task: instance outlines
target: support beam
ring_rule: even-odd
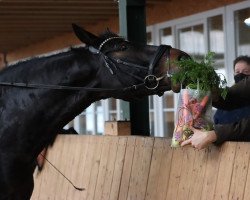
[[[0,51],[0,70],[4,68],[8,63],[7,62],[6,53],[1,53]]]
[[[120,34],[126,37],[130,41],[140,44],[146,44],[146,17],[145,4],[145,0],[123,0],[119,2],[119,10],[120,30]],[[150,135],[149,126],[149,108],[148,97],[142,98],[144,99],[131,101],[129,105],[130,110],[131,130],[132,135],[141,135],[148,136]],[[123,113],[126,112],[126,108],[127,104],[123,103],[124,107]]]

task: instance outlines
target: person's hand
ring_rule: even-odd
[[[182,142],[181,145],[182,147],[187,145],[191,145],[195,148],[200,150],[207,147],[212,143],[216,141],[217,137],[214,131],[206,131],[192,128],[192,130],[194,133],[190,138]]]

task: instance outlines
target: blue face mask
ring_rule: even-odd
[[[237,83],[242,80],[249,76],[250,75],[242,74],[244,73],[240,73],[234,76],[235,83]]]

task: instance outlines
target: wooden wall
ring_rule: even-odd
[[[34,174],[35,180],[35,187],[32,200],[43,200],[47,199],[60,200],[152,200],[173,200],[178,199],[189,200],[204,200],[229,199],[250,200],[250,172],[249,158],[250,154],[250,143],[227,142],[221,148],[212,146],[208,149],[199,151],[189,147],[174,149],[170,148],[170,141],[164,138],[159,138],[132,136],[127,137],[125,136],[118,137],[114,136],[90,136],[60,135],[52,149],[50,149],[47,158],[51,162],[66,176],[77,186],[86,188],[86,191],[78,191],[73,188],[65,178],[56,171],[50,164],[46,163],[45,167],[41,174]]]

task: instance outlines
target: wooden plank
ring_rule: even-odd
[[[47,161],[43,172],[42,173],[44,174],[43,177],[44,178],[41,186],[39,197],[39,199],[46,199],[47,197],[48,196],[52,198],[56,197],[55,196],[55,192],[57,188],[58,184],[58,180],[62,177],[61,176]],[[57,137],[54,144],[51,148],[48,149],[47,155],[47,159],[57,167],[61,170],[60,162],[63,154],[63,149],[66,144],[65,145],[65,141],[63,137]]]
[[[190,187],[192,187],[195,181],[195,179],[191,176],[193,175],[192,172],[195,159],[195,149],[189,146],[188,146],[184,148],[183,149],[183,155],[182,160],[183,158],[182,166],[181,170],[180,177],[179,185],[177,185],[178,189],[176,196],[177,196],[177,199],[187,199],[187,198],[189,194]]]
[[[192,173],[190,179],[192,179],[192,182],[190,186],[189,194],[188,199],[201,199],[202,189],[203,189],[204,179],[206,168],[207,159],[208,155],[208,149],[204,149],[206,150],[196,150],[195,153],[195,159],[194,164],[192,169]]]
[[[95,197],[94,195],[95,200],[101,200],[102,193],[105,182],[105,177],[106,173],[107,165],[109,154],[110,142],[111,138],[109,137],[103,137],[103,145],[101,157],[99,171],[98,175],[97,180],[95,191]]]
[[[49,174],[49,171],[48,173],[46,162],[43,168],[42,172],[39,172],[37,168],[36,169],[33,175],[34,179],[34,188],[33,193],[31,199],[32,200],[39,199],[39,194],[42,193],[42,189],[41,191],[42,185],[43,183],[47,181],[44,180],[46,176],[43,175],[44,173]]]
[[[249,200],[250,198],[250,190],[248,189],[250,186],[250,163],[247,170],[248,171],[245,185],[244,192],[243,200]]]
[[[162,157],[164,141],[164,139],[160,138],[156,138],[154,142],[154,146],[153,148],[151,164],[150,171],[149,175],[147,188],[146,193],[146,200],[152,200],[156,199],[157,189],[157,184],[159,179],[160,173],[161,162],[163,158]]]
[[[236,149],[236,145],[237,143],[228,142],[224,144],[221,149],[221,156],[220,163],[216,185],[214,199],[228,199],[229,197],[229,192],[231,180],[232,172],[233,172],[235,153]]]
[[[33,192],[31,199],[32,200],[39,199],[40,190],[43,178],[44,177],[40,178],[39,178],[36,171],[34,173],[34,182],[35,184]]]
[[[58,162],[54,164],[62,174],[63,174],[67,177],[68,176],[66,173],[68,165],[67,167],[67,165],[69,157],[68,150],[69,148],[68,141],[70,141],[70,137],[65,138],[64,136],[62,139],[62,143],[64,144],[62,148],[60,148],[61,153],[62,153],[61,155],[57,161]],[[54,193],[53,198],[55,200],[65,200],[65,194],[64,197],[61,197],[61,191],[65,191],[67,186],[64,185],[65,181],[68,184],[67,180],[60,174],[57,172],[59,174],[57,177]]]
[[[84,169],[86,164],[86,159],[88,151],[89,146],[89,138],[91,137],[87,136],[79,135],[74,141],[75,153],[71,156],[73,156],[75,161],[72,163],[76,164],[74,165],[74,169],[72,169],[71,176],[72,181],[77,187],[82,188],[84,187],[85,180],[83,178]],[[81,194],[82,194],[86,191],[79,191],[72,187],[70,187],[68,192],[67,195],[67,199],[73,199],[71,200],[77,199],[81,199]]]
[[[127,197],[128,200],[136,200],[137,198],[136,193],[137,195],[138,185],[138,174],[140,174],[140,167],[142,163],[143,154],[145,138],[137,137],[136,136],[135,146],[135,150],[134,155],[132,168],[130,181],[129,184],[129,188],[128,192]]]
[[[109,145],[110,147],[109,151],[109,155],[107,165],[105,177],[105,182],[102,193],[102,200],[108,200],[109,198],[112,184],[114,171],[115,167],[115,163],[117,154],[118,142],[118,137],[116,136],[111,136],[111,140]]]
[[[142,162],[139,171],[140,173],[137,174],[138,188],[137,192],[136,190],[137,195],[136,196],[138,200],[146,199],[145,198],[146,194],[146,190],[148,182],[148,178],[150,171],[151,164],[152,158],[153,146],[154,142],[154,138],[150,137],[146,137],[145,140],[143,154]]]
[[[245,186],[244,191],[244,198],[242,199],[246,200],[249,200],[250,198],[250,190],[247,188],[250,188],[250,165],[249,163],[247,170],[247,174]]]
[[[74,169],[75,163],[73,162],[74,158],[75,150],[75,143],[74,145],[75,140],[79,137],[76,135],[68,135],[68,137],[66,139],[64,136],[64,146],[61,159],[60,164],[58,162],[58,167],[64,171],[60,171],[70,180],[71,180],[71,173]],[[67,179],[62,176],[62,181],[58,188],[55,199],[62,200],[67,200],[67,195],[69,188],[73,188],[73,187]],[[74,170],[78,171],[78,169],[76,169]]]
[[[87,200],[91,200],[94,199],[96,184],[99,170],[100,164],[101,155],[102,151],[103,142],[103,138],[99,136],[93,136],[94,144],[94,151],[93,156],[91,162],[91,167],[90,171],[91,171],[89,179],[89,182],[87,190],[87,194],[86,198]]]
[[[210,146],[207,150],[207,155],[208,153],[207,159],[205,173],[203,184],[203,187],[201,196],[201,200],[210,200],[214,198],[214,194],[217,178],[218,171],[219,167],[220,159],[220,148],[219,148],[215,146]]]
[[[73,18],[76,15],[80,15],[84,16],[92,14],[97,16],[101,14],[102,15],[108,15],[117,14],[118,11],[112,8],[104,10],[100,10],[84,8],[85,7],[77,8],[71,8],[70,10],[65,8],[60,9],[39,9],[39,7],[35,7],[37,8],[31,10],[28,8],[22,10],[20,9],[15,9],[1,10],[1,14],[6,15],[16,15],[14,16],[23,15],[35,15],[33,16],[40,15],[46,15],[52,17],[56,15],[65,15],[65,12]]]
[[[114,172],[112,184],[110,195],[110,200],[117,200],[119,196],[120,185],[121,181],[122,173],[124,165],[126,149],[127,139],[129,138],[125,137],[119,137],[118,147],[117,151],[117,155],[116,159]]]
[[[166,199],[167,193],[169,186],[169,179],[170,175],[172,158],[173,154],[173,150],[170,145],[171,140],[164,139],[163,150],[162,155],[162,159],[160,168],[159,172],[160,176],[158,181],[156,191],[157,189],[156,198],[154,199]]]
[[[183,148],[177,148],[173,149],[173,154],[170,171],[170,175],[169,180],[167,193],[166,200],[170,200],[169,199],[173,200],[177,198],[177,194],[180,181],[183,162]]]
[[[89,186],[91,177],[91,173],[93,164],[95,148],[96,148],[96,144],[95,140],[96,136],[89,136],[88,147],[86,156],[85,167],[84,165],[82,180],[84,180],[84,184],[83,186],[85,189],[85,191],[81,192],[80,197],[79,199],[83,200],[87,200],[87,194],[89,191]]]
[[[126,200],[127,198],[129,185],[130,183],[131,174],[133,162],[134,153],[135,149],[135,141],[136,137],[130,136],[132,137],[128,137],[127,143],[126,150],[125,158],[123,171],[121,179],[121,183],[119,195],[119,200]]]
[[[229,197],[229,199],[244,199],[244,194],[247,182],[248,175],[249,161],[250,151],[249,153],[250,143],[242,142],[238,142],[237,144],[234,165],[233,173],[231,183]],[[247,199],[250,199],[250,196],[248,195],[247,194]],[[246,192],[248,190],[247,188]]]
[[[71,1],[62,1],[58,2],[52,1],[45,1],[41,0],[43,1],[32,1],[22,2],[18,1],[14,2],[1,2],[0,7],[1,10],[17,10],[18,8],[21,10],[26,10],[28,9],[33,10],[37,10],[40,6],[41,10],[52,9],[58,10],[59,8],[64,9],[68,8],[68,10],[75,9],[85,9],[95,11],[99,11],[100,14],[104,10],[108,10],[112,9],[118,11],[118,9],[115,3],[108,1],[110,2],[105,2],[101,1],[98,3],[90,2],[92,3],[86,3],[82,1],[81,2]],[[65,14],[67,15],[67,11]]]
[[[145,199],[146,189],[149,172],[150,167],[152,150],[153,146],[154,139],[152,138],[147,137],[143,138],[141,137],[137,137],[136,139],[136,143],[132,169],[131,176],[128,193],[127,199],[133,200],[137,200]]]

